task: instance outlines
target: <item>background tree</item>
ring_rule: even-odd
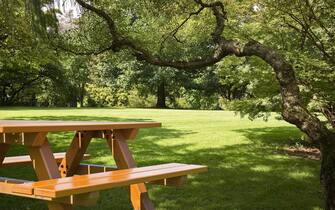
[[[325,189],[327,209],[335,209],[335,134],[329,125],[334,125],[334,90],[331,85],[334,81],[334,3],[328,0],[269,1],[265,0],[231,1],[187,0],[177,1],[156,0],[150,1],[95,1],[75,0],[82,8],[80,15],[64,25],[55,18],[60,13],[49,1],[36,0],[24,2],[1,1],[0,50],[1,85],[3,92],[0,98],[4,101],[19,104],[27,100],[46,105],[67,105],[76,106],[77,104],[110,105],[127,104],[130,90],[136,85],[136,91],[158,95],[159,106],[165,106],[164,97],[173,104],[180,95],[200,107],[210,107],[202,104],[211,97],[211,105],[218,101],[219,95],[226,99],[225,107],[232,107],[251,117],[266,116],[267,112],[275,110],[281,112],[283,119],[295,125],[315,143],[319,145],[322,153],[321,172],[321,180]],[[63,94],[61,88],[49,88],[63,79],[62,87],[68,88],[67,94]],[[321,111],[327,119],[326,123],[320,121],[314,111]],[[77,55],[67,59],[64,51]],[[6,76],[13,79],[10,85],[6,84]],[[22,77],[29,78],[28,84],[22,83]]]
[[[27,1],[28,2],[16,1],[1,1],[0,4],[0,78],[0,86],[1,90],[0,97],[0,101],[1,105],[11,105],[15,104],[36,105],[38,102],[38,96],[41,92],[44,81],[51,80],[51,83],[59,83],[63,73],[62,68],[55,50],[50,49],[47,40],[41,38],[47,33],[47,28],[51,29],[52,27],[56,28],[55,19],[51,18],[53,13],[42,13],[41,10],[42,5],[41,2]]]
[[[134,30],[140,35],[141,31],[136,31],[138,27],[126,27],[123,24],[133,16],[121,11],[127,11],[127,4],[119,5],[113,2],[110,7],[105,7],[109,3],[102,1],[94,4],[89,4],[82,0],[75,0],[91,14],[94,14],[105,22],[110,38],[110,45],[106,46],[110,50],[117,52],[123,49],[129,50],[138,60],[147,62],[154,65],[183,69],[191,71],[215,64],[224,58],[230,55],[234,55],[238,57],[244,57],[255,56],[261,59],[267,63],[273,68],[276,78],[279,84],[282,98],[282,116],[286,121],[295,125],[302,131],[306,133],[312,140],[320,144],[322,154],[321,173],[321,178],[325,187],[326,197],[326,205],[327,209],[335,209],[335,134],[330,130],[312,113],[306,109],[306,105],[302,99],[293,67],[278,51],[285,52],[265,40],[263,44],[247,37],[237,36],[235,40],[227,38],[224,30],[227,28],[227,14],[229,11],[221,1],[211,2],[205,2],[200,0],[196,0],[192,3],[188,2],[179,7],[174,4],[169,4],[171,7],[164,7],[155,1],[143,8],[149,8],[153,11],[158,11],[162,20],[172,14],[177,17],[182,14],[183,9],[187,8],[190,12],[186,19],[179,24],[169,35],[179,44],[184,37],[190,38],[190,44],[178,49],[183,55],[179,57],[166,55],[162,56],[159,46],[163,45],[164,42],[159,44],[151,39],[149,43],[145,36],[139,40],[137,36],[132,36],[132,30]],[[188,31],[182,36],[180,35],[183,27],[192,16],[198,15],[203,12],[206,15],[194,22],[200,24],[209,24],[214,22],[214,28],[202,27],[207,30],[200,30],[194,33],[194,37],[190,35],[192,31]],[[232,28],[232,34],[245,26],[244,22],[249,22],[251,18],[247,15],[244,15],[232,22],[237,23],[239,27]],[[196,47],[202,46],[203,51],[199,54],[196,54],[200,51],[187,51],[192,43],[199,43]],[[131,1],[132,9],[136,11],[136,16],[141,17],[143,10],[136,10],[141,3],[135,3]],[[262,10],[261,6],[251,1],[251,7],[254,12]],[[142,27],[142,34],[151,31],[154,24],[147,24],[146,27]],[[143,22],[151,23],[147,17],[154,12],[145,17],[141,18]],[[168,25],[175,20],[172,17],[165,25]],[[170,44],[171,48],[179,45]],[[203,32],[209,32],[206,36]],[[198,37],[199,34],[204,36]]]

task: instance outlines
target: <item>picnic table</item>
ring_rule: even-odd
[[[128,140],[134,139],[141,128],[161,127],[161,123],[155,122],[102,122],[80,121],[38,121],[16,120],[0,120],[0,166],[10,171],[11,167],[32,164],[38,180],[31,181],[4,177],[0,177],[0,193],[43,200],[47,202],[49,210],[72,210],[74,205],[94,205],[99,197],[99,191],[122,186],[129,186],[129,197],[135,210],[152,210],[154,206],[149,197],[145,184],[149,183],[167,186],[178,186],[184,183],[188,174],[208,171],[207,167],[198,165],[171,163],[141,167],[137,167],[128,145]],[[81,163],[83,159],[90,158],[86,151],[93,138],[105,139],[117,166],[107,166]],[[53,153],[49,141],[54,141],[47,138],[48,132],[75,132],[73,139],[65,153]],[[27,149],[29,155],[5,157],[11,145],[24,145]]]

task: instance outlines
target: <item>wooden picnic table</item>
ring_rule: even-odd
[[[179,185],[183,183],[187,174],[207,171],[207,166],[171,163],[138,168],[129,148],[127,140],[134,139],[141,128],[161,127],[161,123],[157,122],[109,122],[75,121],[39,121],[17,120],[0,120],[0,166],[10,170],[10,166],[32,164],[39,181],[30,181],[14,179],[4,177],[0,177],[0,193],[45,200],[50,210],[72,210],[74,205],[94,205],[99,197],[99,191],[120,186],[129,186],[129,197],[135,210],[147,210],[154,209],[154,205],[149,198],[145,183],[151,183],[165,185]],[[105,139],[115,161],[116,167],[80,163],[83,159],[87,158],[86,150],[93,138]],[[75,133],[66,153],[53,153],[47,136],[49,132],[66,132],[74,130]],[[30,156],[5,157],[11,145],[24,145],[27,149]]]

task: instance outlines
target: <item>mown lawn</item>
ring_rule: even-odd
[[[159,121],[163,123],[163,128],[143,129],[136,140],[131,142],[131,148],[139,166],[172,162],[205,164],[209,166],[209,172],[189,177],[188,184],[181,188],[167,188],[155,186],[149,186],[150,195],[155,205],[158,210],[195,209],[199,210],[234,209],[249,209],[308,210],[322,209],[322,195],[318,177],[319,165],[317,161],[309,160],[278,153],[278,149],[286,145],[294,144],[302,136],[296,128],[282,121],[271,119],[266,122],[259,120],[251,121],[235,116],[233,112],[217,111],[171,110],[141,109],[39,109],[17,108],[0,108],[0,119],[69,120],[121,121]],[[92,209],[97,210],[114,210],[132,209],[125,188],[103,191],[97,207],[77,207],[78,210]],[[31,210],[46,209],[44,202],[8,196],[0,196],[0,210],[7,210],[18,209]],[[97,139],[92,142],[88,151],[92,157],[88,162],[113,165],[109,151],[103,142]],[[49,136],[54,151],[65,151],[74,133],[57,133]],[[10,170],[0,169],[0,175],[28,179],[35,179],[32,169],[28,167],[17,167]],[[10,155],[26,154],[25,148],[17,146],[10,149]]]

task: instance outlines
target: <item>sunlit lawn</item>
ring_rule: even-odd
[[[141,109],[39,109],[17,108],[1,108],[0,113],[0,119],[70,120],[121,121],[159,121],[163,123],[163,128],[145,129],[141,130],[138,138],[130,143],[132,151],[139,166],[172,162],[191,163],[208,165],[210,172],[191,176],[186,185],[181,188],[169,188],[154,186],[149,186],[150,196],[158,210],[168,209],[175,210],[197,209],[201,210],[216,209],[249,209],[307,210],[322,209],[322,197],[318,176],[319,170],[317,161],[309,160],[278,153],[278,149],[286,145],[294,144],[301,135],[297,129],[282,121],[271,119],[266,122],[261,120],[251,121],[235,116],[233,112],[217,111],[171,110]],[[132,209],[125,188],[103,191],[97,207],[77,207],[76,209],[114,210]],[[18,209],[33,210],[47,209],[44,203],[39,201],[9,196],[0,196],[0,210]],[[91,143],[88,153],[93,157],[88,162],[113,165],[113,161],[103,140],[97,139]],[[0,169],[0,175],[25,179],[35,179],[32,169],[28,167],[17,167],[10,169]],[[54,151],[65,151],[74,133],[58,134],[49,135]],[[20,147],[12,147],[10,155],[26,154],[25,148]]]

